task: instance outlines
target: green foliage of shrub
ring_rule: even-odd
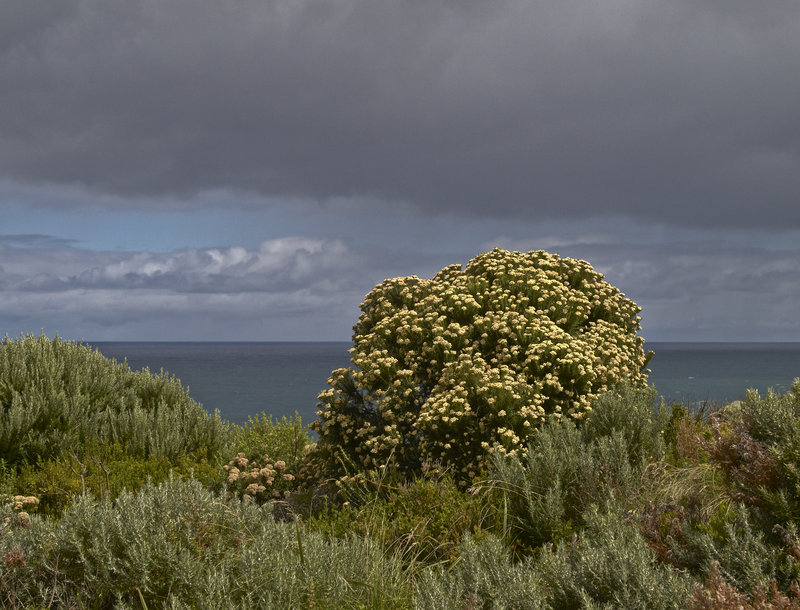
[[[724,580],[742,591],[751,592],[768,587],[773,580],[784,590],[788,590],[800,573],[796,527],[788,529],[778,526],[774,532],[764,533],[752,520],[746,507],[740,505],[716,523],[684,530],[681,536],[683,540],[674,540],[671,550],[674,564],[685,566],[704,578],[710,577],[712,569],[718,569]]]
[[[797,584],[800,562],[797,515],[798,426],[800,382],[795,382],[792,391],[784,395],[769,392],[764,398],[751,389],[745,399],[719,409],[706,420],[685,411],[674,413],[667,430],[671,446],[669,451],[670,461],[660,471],[651,498],[641,511],[643,529],[648,542],[665,562],[686,570],[707,582],[696,594],[697,608],[717,595],[731,602],[744,596],[753,607],[770,607],[768,600],[759,606],[755,599],[784,599]]]
[[[449,476],[440,474],[434,478],[420,478],[397,485],[387,485],[380,481],[372,481],[358,475],[350,479],[343,492],[344,504],[330,505],[313,517],[309,523],[312,528],[333,537],[345,537],[351,533],[377,540],[388,550],[396,550],[410,563],[431,563],[454,560],[461,537],[467,534],[480,538],[497,520],[496,508],[484,496],[461,490]]]
[[[489,486],[504,493],[509,519],[509,536],[515,548],[525,553],[545,543],[567,538],[583,526],[583,515],[591,504],[604,501],[611,496],[621,499],[634,497],[642,487],[644,470],[663,455],[662,426],[666,419],[664,409],[654,410],[654,390],[623,386],[596,399],[590,419],[580,428],[573,421],[550,422],[532,435],[526,459],[495,455]]]
[[[639,388],[626,383],[621,383],[610,391],[601,394],[593,401],[591,414],[583,429],[584,439],[588,442],[619,432],[627,449],[630,465],[637,468],[662,459],[665,450],[664,433],[670,420],[670,413],[663,400],[656,404],[657,392],[655,388]]]
[[[366,469],[385,464],[391,453],[407,473],[419,473],[425,462],[437,462],[453,467],[456,477],[465,482],[481,471],[491,450],[510,455],[523,454],[531,432],[548,419],[580,420],[590,411],[592,399],[626,377],[639,386],[645,383],[647,358],[637,333],[640,327],[639,308],[608,283],[588,263],[542,252],[512,253],[496,249],[472,259],[464,270],[458,265],[445,268],[430,281],[413,276],[386,280],[366,296],[355,331],[351,355],[352,367],[335,370],[329,380],[331,388],[319,394],[320,418],[313,426],[319,434],[318,452],[324,464],[335,465],[339,450]]]
[[[384,552],[375,542],[355,538],[327,541],[319,534],[305,532],[294,523],[280,523],[271,518],[268,508],[211,493],[196,481],[169,480],[157,486],[147,485],[137,494],[125,492],[114,502],[86,497],[69,507],[59,521],[32,516],[22,521],[6,507],[0,507],[0,556],[6,560],[0,572],[0,604],[7,607],[142,607],[141,600],[150,608],[292,608],[299,607],[344,608],[350,607],[407,608],[412,593],[407,574],[397,558]]]
[[[189,397],[178,381],[164,374],[152,375],[148,371],[132,372],[127,365],[107,359],[87,345],[39,336],[27,335],[15,340],[6,337],[0,346],[0,457],[12,464],[29,463],[56,458],[81,445],[94,442],[123,445],[131,455],[176,458],[181,455],[203,451],[210,457],[219,454],[228,443],[228,430],[218,414],[210,415]]]
[[[260,503],[288,499],[290,494],[301,485],[298,476],[305,466],[304,460],[314,443],[299,415],[289,418],[283,417],[279,420],[264,413],[248,419],[243,426],[232,424],[233,445],[238,453],[224,465],[224,482],[227,489],[244,499],[253,499]]]
[[[268,414],[262,414],[248,417],[248,421],[242,426],[232,424],[233,443],[237,451],[242,453],[249,459],[260,458],[266,454],[271,460],[283,460],[289,469],[296,469],[301,461],[315,443],[309,434],[307,427],[303,426],[302,419],[297,413],[291,418],[283,417],[279,420]]]
[[[768,513],[762,517],[772,522],[800,524],[800,377],[794,381],[790,392],[781,395],[770,390],[763,398],[754,389],[747,392],[745,400],[730,406],[723,411],[711,450],[713,459],[726,474],[738,493],[737,499],[750,505],[759,507]]]
[[[778,588],[776,580],[771,581],[769,587],[761,587],[749,594],[741,591],[725,580],[718,564],[714,564],[703,586],[697,586],[694,593],[687,606],[688,610],[800,610],[800,582],[793,583],[789,597]]]
[[[660,563],[642,538],[637,528],[625,520],[617,506],[603,511],[592,509],[586,515],[586,528],[573,539],[541,550],[536,556],[515,563],[500,539],[489,536],[478,542],[466,536],[459,550],[459,560],[450,566],[431,568],[416,581],[417,607],[432,608],[508,608],[531,609],[548,608],[570,610],[577,608],[622,608],[683,609],[695,585],[689,577]]]
[[[204,451],[194,454],[186,454],[173,459],[152,456],[142,457],[130,456],[120,444],[106,445],[90,443],[57,458],[19,466],[14,482],[15,493],[32,494],[40,499],[40,513],[57,516],[77,497],[87,495],[115,499],[124,489],[135,491],[144,486],[146,482],[160,483],[171,476],[188,478],[193,477],[212,487],[221,483],[222,473],[216,460],[209,461]]]
[[[227,490],[244,499],[252,499],[262,503],[273,500],[280,500],[288,497],[292,490],[297,487],[295,475],[283,460],[272,460],[266,454],[260,459],[249,459],[241,452],[223,467],[226,472],[225,486]]]

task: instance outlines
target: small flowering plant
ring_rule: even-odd
[[[16,514],[14,520],[7,514],[0,523],[0,535],[2,535],[3,529],[12,524],[27,529],[30,525],[31,521],[29,513],[34,512],[39,508],[39,500],[36,496],[31,496],[0,494],[0,505],[4,505],[8,507]]]
[[[335,464],[339,450],[365,469],[374,469],[386,462],[391,454],[407,473],[419,473],[424,464],[437,462],[453,469],[455,478],[465,484],[486,466],[489,453],[524,454],[530,432],[547,419],[582,419],[590,412],[592,399],[625,378],[635,385],[645,385],[649,355],[644,352],[640,329],[639,307],[602,278],[587,262],[540,251],[525,253],[494,250],[472,259],[464,269],[460,265],[448,266],[429,281],[412,276],[385,280],[366,296],[354,332],[351,367],[334,370],[328,381],[330,386],[319,395],[318,419],[311,428],[319,434],[317,452],[327,464]]]
[[[38,498],[34,496],[12,495],[0,494],[0,504],[9,504],[14,512],[35,512],[38,508],[40,502]]]
[[[264,455],[260,460],[248,459],[245,454],[240,452],[223,467],[227,473],[225,482],[228,490],[235,493],[245,499],[255,500],[259,503],[264,503],[268,501],[285,499],[294,487],[295,475],[288,472],[286,463],[282,460],[272,460],[268,455]]]

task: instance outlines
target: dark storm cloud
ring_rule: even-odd
[[[800,78],[800,4],[792,0],[753,3],[743,1],[563,0],[559,2],[422,0],[230,0],[86,0],[82,2],[4,3],[0,9],[0,177],[26,187],[62,185],[115,196],[109,205],[199,205],[190,195],[219,189],[247,192],[249,205],[258,205],[258,195],[322,199],[357,196],[409,202],[425,210],[541,218],[614,212],[684,224],[800,227]]]

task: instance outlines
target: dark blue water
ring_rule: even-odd
[[[245,343],[177,343],[91,342],[104,356],[121,361],[125,359],[133,371],[147,367],[152,372],[166,371],[178,378],[193,398],[210,411],[219,410],[223,418],[242,424],[250,417],[264,412],[278,417],[293,416],[296,411],[307,425],[316,418],[316,396],[327,387],[327,380],[334,369],[349,366],[349,342]]]
[[[650,382],[668,402],[700,403],[708,402],[721,404],[744,398],[747,388],[755,388],[763,395],[771,388],[777,392],[783,393],[790,389],[793,380],[800,376],[800,343],[663,343],[651,342],[645,347],[654,351],[655,355],[649,366],[652,372],[649,377]]]
[[[305,424],[315,419],[316,395],[328,386],[326,382],[332,370],[349,365],[349,343],[119,343],[94,342],[93,346],[106,356],[120,360],[127,359],[128,365],[136,371],[146,367],[153,372],[164,370],[176,376],[190,391],[191,396],[211,411],[218,409],[224,418],[237,423],[244,423],[249,416],[264,412],[277,416],[300,414]],[[656,351],[650,366],[650,382],[668,402],[696,403],[705,401],[723,403],[743,398],[746,390],[752,386],[764,394],[769,387],[784,393],[790,386],[793,379],[800,376],[800,343],[647,343],[646,348]]]

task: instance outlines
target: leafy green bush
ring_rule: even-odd
[[[631,608],[676,609],[683,608],[693,589],[693,581],[687,576],[659,563],[635,527],[622,518],[618,507],[602,511],[591,509],[586,516],[587,527],[573,539],[542,549],[535,558],[529,557],[515,563],[499,539],[489,536],[478,542],[466,536],[459,550],[459,560],[449,566],[434,567],[423,573],[415,582],[417,607],[441,609],[472,608],[558,609],[569,610],[576,608]]]
[[[232,424],[233,443],[237,451],[242,453],[249,459],[260,458],[266,454],[271,460],[283,460],[289,469],[295,469],[313,446],[314,442],[308,432],[307,427],[303,426],[301,417],[297,413],[291,418],[283,417],[279,420],[265,413],[248,417],[248,421],[242,426]]]
[[[800,583],[796,582],[792,584],[790,597],[780,591],[775,580],[771,581],[768,587],[760,587],[749,594],[741,591],[725,580],[718,564],[714,563],[704,586],[697,586],[694,593],[687,606],[688,610],[800,610]]]
[[[15,340],[6,337],[0,346],[0,457],[10,464],[30,463],[60,457],[84,444],[95,442],[122,445],[132,455],[174,458],[189,453],[205,452],[209,457],[220,454],[229,442],[228,431],[217,412],[211,416],[189,397],[178,381],[164,374],[152,375],[148,371],[132,372],[126,364],[107,359],[87,345],[39,336],[27,335]]]
[[[241,498],[250,498],[262,503],[267,501],[284,499],[297,487],[295,475],[283,460],[273,460],[266,454],[259,459],[248,459],[244,453],[240,452],[223,467],[226,472],[225,486],[227,490],[236,494]]]
[[[713,460],[726,474],[736,494],[735,498],[766,512],[762,517],[770,525],[769,520],[786,525],[791,523],[800,525],[800,418],[800,377],[794,381],[790,391],[782,395],[770,390],[763,398],[754,390],[748,390],[745,399],[724,409],[716,425],[714,440],[709,449]]]
[[[777,526],[773,532],[764,533],[752,521],[748,510],[742,504],[729,512],[724,519],[692,528],[684,527],[679,538],[671,541],[671,562],[704,578],[712,577],[712,570],[718,570],[724,579],[741,591],[752,592],[768,587],[773,580],[783,591],[788,591],[800,574],[800,556],[798,552],[797,531],[794,527],[787,529]]]
[[[289,493],[299,486],[298,476],[304,465],[304,459],[314,444],[299,415],[295,414],[293,418],[282,417],[280,421],[276,420],[270,415],[263,413],[254,417],[250,417],[244,426],[232,425],[233,444],[238,453],[224,467],[226,488],[242,497],[248,496],[260,502],[287,498]]]
[[[643,351],[638,306],[609,284],[588,263],[543,252],[513,253],[496,249],[472,259],[464,270],[459,264],[445,268],[429,281],[414,276],[386,280],[366,296],[355,331],[351,353],[352,367],[335,370],[329,380],[331,388],[319,394],[320,418],[312,425],[319,434],[318,455],[324,465],[336,466],[338,450],[367,469],[387,462],[391,453],[407,473],[419,473],[425,462],[438,462],[453,467],[455,476],[464,483],[485,468],[489,451],[523,455],[529,434],[547,419],[584,419],[595,396],[627,377],[637,386],[645,383],[648,357]]]
[[[24,464],[19,466],[14,482],[16,493],[32,494],[41,500],[40,513],[57,516],[77,497],[87,495],[115,499],[123,490],[136,491],[148,482],[159,483],[166,480],[171,476],[187,478],[193,476],[208,486],[219,486],[222,482],[222,472],[217,460],[209,461],[204,452],[198,454],[187,454],[171,459],[152,456],[142,457],[130,456],[120,444],[104,445],[89,443],[57,458],[41,460],[34,464]]]
[[[395,486],[384,485],[381,481],[368,481],[359,475],[343,493],[344,502],[340,505],[330,505],[312,518],[309,523],[312,529],[333,537],[342,538],[352,534],[377,540],[387,549],[397,550],[410,563],[431,563],[454,560],[460,540],[466,534],[480,538],[498,520],[495,508],[484,496],[467,492],[459,488],[448,475],[441,475],[434,478],[421,478]],[[353,493],[352,485],[363,487]]]

